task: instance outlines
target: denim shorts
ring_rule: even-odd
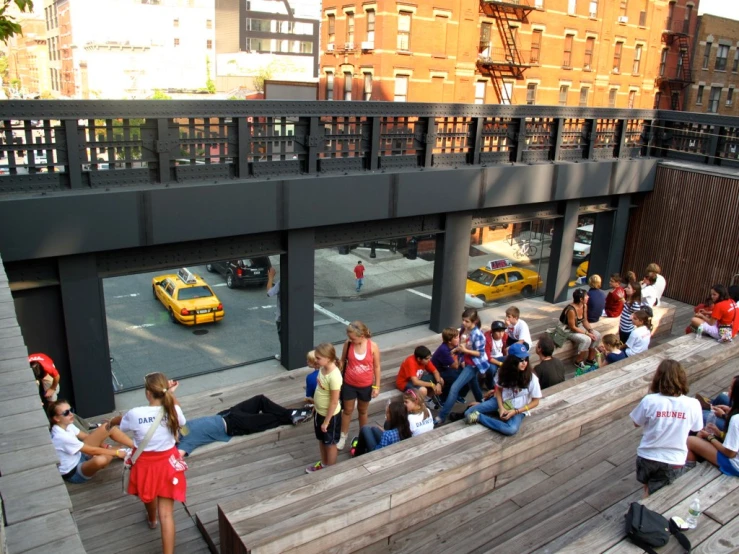
[[[92,478],[85,476],[82,472],[82,464],[87,461],[91,459],[91,456],[81,453],[81,457],[75,469],[71,471],[67,474],[63,476],[63,479],[69,483],[76,484],[83,484],[89,481]]]
[[[685,465],[672,465],[662,462],[647,459],[637,456],[636,463],[636,473],[637,481],[648,486],[649,495],[653,493],[665,486],[670,484],[685,472]]]

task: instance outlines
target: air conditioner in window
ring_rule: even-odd
[[[628,23],[628,16],[619,16],[618,18],[618,22],[624,24]]]
[[[620,69],[616,67],[613,68],[613,72],[614,74],[618,74],[620,73]]]
[[[365,41],[361,43],[361,49],[364,50],[374,50],[374,42],[372,41]]]
[[[592,70],[591,69],[590,65],[588,64],[584,64],[583,69],[583,70],[588,71]]]
[[[597,17],[597,12],[593,11],[592,10],[589,14],[589,17],[592,19],[596,19]]]
[[[335,44],[333,43],[329,43],[328,45],[327,43],[326,50],[328,52],[333,52],[335,48]]]
[[[350,51],[354,50],[354,43],[347,42],[346,44],[345,42],[344,48],[345,50]]]

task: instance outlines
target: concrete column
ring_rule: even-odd
[[[430,322],[430,328],[436,332],[440,332],[446,327],[458,325],[461,320],[461,314],[464,309],[464,299],[468,266],[470,239],[470,233],[472,225],[472,214],[446,214],[445,225],[445,233],[437,235],[436,253],[434,269]]]
[[[599,275],[602,279],[604,288],[607,288],[608,280],[610,274],[608,271],[608,261],[612,237],[615,213],[611,212],[600,212],[595,215],[595,222],[588,269],[588,276],[595,274]]]
[[[315,236],[313,228],[295,230],[287,232],[286,249],[287,253],[280,256],[280,291],[282,334],[281,354],[282,364],[286,369],[296,369],[305,366],[305,354],[314,347],[314,274]]]
[[[618,200],[617,209],[614,216],[608,259],[608,274],[620,272],[622,268],[630,213],[631,199],[631,195],[619,195]]]
[[[555,220],[553,238],[550,253],[550,258],[546,282],[545,301],[552,303],[558,303],[567,299],[568,284],[572,272],[573,252],[578,221],[579,200],[570,200],[563,204],[563,217]]]
[[[72,385],[77,412],[83,417],[98,415],[115,410],[105,308],[102,280],[98,276],[95,254],[82,254],[58,258],[58,263],[60,287]]]

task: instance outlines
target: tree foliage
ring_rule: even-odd
[[[170,95],[166,94],[163,90],[159,89],[155,89],[152,96],[151,95],[151,99],[156,100],[171,100],[172,98]]]
[[[8,39],[17,34],[22,35],[22,29],[20,24],[13,15],[7,13],[12,3],[22,12],[31,12],[33,9],[33,0],[0,0],[0,39],[7,43]]]

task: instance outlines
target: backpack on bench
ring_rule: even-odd
[[[689,539],[684,535],[673,521],[669,521],[659,513],[650,510],[637,502],[633,502],[625,516],[625,528],[627,537],[636,545],[649,554],[658,554],[652,547],[660,547],[667,544],[671,535],[675,535],[679,543],[689,552],[692,548]]]

